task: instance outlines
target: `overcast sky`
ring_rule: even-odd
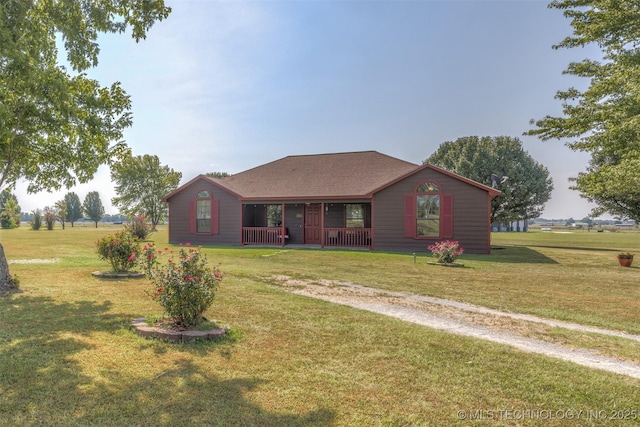
[[[106,86],[118,80],[132,97],[134,124],[124,135],[134,155],[157,154],[161,163],[183,173],[183,183],[202,173],[217,171],[236,173],[288,155],[373,150],[420,164],[444,142],[471,135],[520,137],[530,155],[550,170],[555,188],[543,214],[547,218],[583,218],[591,207],[569,188],[568,178],[587,168],[588,154],[573,152],[557,141],[544,142],[521,134],[529,128],[529,120],[562,111],[554,92],[573,86],[584,89],[589,82],[561,74],[570,61],[598,57],[596,48],[553,50],[551,46],[571,34],[571,27],[560,11],[547,8],[547,1],[383,1],[306,1],[248,1],[166,0],[174,10],[167,20],[156,24],[139,45],[126,35],[101,36],[100,65],[88,74]],[[82,198],[90,191],[98,191],[108,214],[118,213],[109,200],[115,196],[107,168],[103,166],[93,182],[72,189]],[[16,192],[23,212],[41,208],[63,198],[66,191],[26,195],[24,182]]]

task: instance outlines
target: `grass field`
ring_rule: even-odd
[[[513,312],[524,313],[640,334],[640,267],[620,268],[614,255],[621,250],[640,253],[640,233],[497,233],[492,236],[493,255],[462,255],[463,269],[447,269],[426,265],[426,254],[419,254],[416,264],[411,254],[331,250],[289,250],[285,248],[204,248],[207,257],[227,274],[208,317],[231,328],[230,337],[220,342],[177,345],[138,338],[128,327],[133,318],[161,314],[159,307],[144,294],[147,280],[102,281],[91,276],[91,271],[108,269],[107,264],[96,257],[95,240],[117,228],[111,226],[32,231],[28,229],[0,230],[0,240],[10,261],[55,258],[55,263],[12,263],[9,268],[20,278],[21,293],[0,299],[0,425],[253,425],[257,426],[394,425],[467,425],[472,417],[477,425],[638,425],[640,421],[640,381],[471,338],[460,337],[367,312],[287,293],[269,284],[268,277],[279,274],[302,278],[344,280],[377,288],[449,298]],[[543,333],[548,339],[599,350],[607,354],[638,361],[640,348],[633,342],[554,328]],[[150,236],[158,245],[167,246],[166,229]]]

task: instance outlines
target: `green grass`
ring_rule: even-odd
[[[160,308],[144,294],[147,280],[102,281],[89,274],[108,266],[96,256],[95,241],[115,228],[78,227],[36,232],[24,228],[0,231],[0,239],[9,260],[59,258],[54,264],[11,264],[11,273],[20,276],[22,292],[0,300],[0,425],[301,425],[467,425],[458,419],[458,412],[514,410],[585,411],[581,419],[532,419],[518,422],[526,425],[620,425],[619,420],[587,420],[588,411],[640,410],[640,381],[474,339],[456,336],[371,313],[291,294],[268,284],[268,277],[278,274],[314,279],[344,280],[379,288],[449,298],[501,309],[636,333],[640,333],[640,268],[619,268],[614,254],[624,249],[640,254],[640,233],[495,233],[491,244],[502,247],[489,256],[463,254],[464,269],[447,269],[426,265],[426,254],[420,254],[415,264],[411,254],[326,250],[290,250],[278,248],[204,248],[210,261],[220,265],[226,276],[207,318],[232,330],[232,338],[216,342],[177,345],[139,338],[127,327],[134,317],[161,316]],[[577,346],[603,348],[609,353],[633,359],[633,343],[552,328],[545,336]],[[167,246],[166,229],[150,236],[158,245]],[[479,425],[513,424],[517,421],[483,420]]]

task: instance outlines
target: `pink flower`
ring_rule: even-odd
[[[134,253],[132,253],[130,257],[129,256],[128,261],[132,261],[136,258],[136,254]]]
[[[186,245],[188,247],[192,246],[191,245],[191,243],[187,242]]]
[[[189,282],[191,280],[190,277],[186,277],[185,280],[185,281]]]

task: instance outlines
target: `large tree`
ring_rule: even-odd
[[[66,207],[66,211],[65,220],[71,223],[72,228],[75,222],[83,217],[82,206],[79,196],[74,192],[70,192],[65,195],[64,200]]]
[[[98,192],[96,191],[92,191],[87,194],[84,200],[83,205],[83,211],[86,217],[86,218],[90,219],[95,222],[95,227],[98,228],[98,223],[104,216],[105,211]]]
[[[132,37],[137,41],[144,39],[153,22],[166,18],[171,11],[162,0],[14,0],[0,2],[0,189],[13,186],[20,177],[29,181],[28,190],[32,192],[44,189],[58,189],[91,180],[100,165],[110,162],[128,150],[122,141],[124,129],[132,124],[130,99],[118,82],[103,88],[83,72],[98,64],[99,47],[97,40],[99,33],[121,33],[130,28]],[[9,290],[11,281],[4,253],[0,245],[0,291]],[[64,46],[72,71],[58,63],[58,38]]]
[[[640,222],[640,85],[640,7],[637,1],[583,0],[552,1],[548,6],[564,11],[564,15],[571,20],[573,35],[566,38],[553,48],[570,48],[596,45],[602,50],[601,58],[594,58],[570,63],[564,73],[590,79],[590,84],[586,90],[581,91],[573,87],[556,93],[556,98],[562,102],[563,112],[561,116],[546,116],[542,119],[534,122],[535,128],[526,133],[545,139],[569,139],[568,145],[571,149],[591,153],[592,157],[586,170],[573,179],[575,185],[571,187],[581,192],[581,196],[598,205],[591,214],[595,216],[608,212],[620,218],[630,218]]]
[[[445,142],[424,162],[436,165],[478,182],[495,187],[503,193],[491,201],[491,222],[509,223],[516,220],[536,218],[541,214],[545,203],[549,200],[553,186],[548,170],[532,158],[523,148],[520,139],[506,136],[490,137],[469,136],[452,141]]]
[[[161,199],[179,186],[182,174],[165,165],[161,165],[158,157],[154,155],[145,155],[141,156],[129,156],[113,166],[111,172],[111,178],[114,183],[117,196],[112,199],[112,203],[119,208],[120,212],[129,216],[142,215],[149,217],[155,229],[158,223],[166,218],[167,212],[167,206]]]

